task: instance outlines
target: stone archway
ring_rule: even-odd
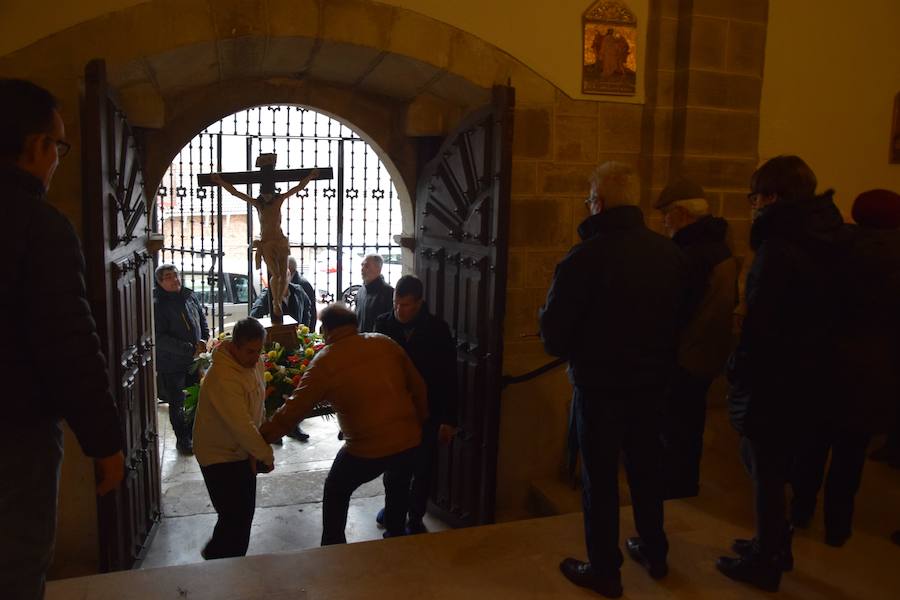
[[[387,98],[358,93],[352,94],[340,88],[311,81],[293,83],[258,79],[229,82],[192,91],[179,97],[176,110],[169,121],[159,129],[144,128],[143,133],[145,168],[145,185],[148,190],[155,190],[172,159],[192,137],[211,123],[247,108],[268,104],[289,104],[305,106],[346,123],[377,151],[388,170],[397,187],[403,215],[403,231],[406,236],[413,231],[413,200],[410,190],[415,189],[416,165],[416,144],[414,138],[403,135],[397,124],[406,109],[401,103]]]

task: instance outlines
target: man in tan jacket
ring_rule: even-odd
[[[310,363],[294,393],[260,430],[267,441],[276,440],[290,430],[318,404],[328,401],[334,409],[346,441],[336,456],[325,483],[323,503],[323,524],[322,545],[346,543],[345,528],[351,494],[361,485],[384,473],[386,537],[404,535],[410,483],[423,426],[428,414],[425,383],[404,350],[387,336],[371,333],[358,333],[357,316],[343,305],[331,305],[322,311],[320,318],[326,345]]]
[[[699,492],[700,465],[706,414],[706,396],[713,379],[721,373],[732,347],[732,322],[737,299],[738,266],[727,242],[727,221],[712,215],[702,187],[684,178],[674,180],[661,193],[655,207],[663,213],[665,229],[688,259],[693,310],[681,336],[678,355],[678,368],[664,408],[665,414],[663,429],[665,495],[666,499],[696,496]]]

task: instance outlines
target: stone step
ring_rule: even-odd
[[[546,478],[531,482],[527,496],[528,509],[532,515],[541,517],[561,515],[576,512],[582,512],[582,490],[580,482],[572,483],[561,478]],[[630,506],[631,503],[624,472],[620,472],[619,479],[619,506]]]
[[[46,600],[126,600],[149,599],[227,600],[380,599],[477,600],[595,598],[599,597],[570,583],[557,571],[563,557],[585,558],[581,514],[571,514],[408,537],[214,561],[182,566],[121,572],[49,582]],[[621,571],[627,599],[771,599],[772,595],[729,580],[716,571],[714,563],[735,537],[751,536],[750,520],[712,511],[691,502],[674,501],[666,504],[666,521],[670,544],[669,577],[654,582],[640,566],[627,557]],[[795,571],[784,576],[781,589],[785,598],[821,599],[838,598],[895,598],[900,585],[900,569],[895,568],[898,549],[883,535],[858,530],[842,550],[823,545],[819,532],[800,532],[795,538]],[[621,537],[635,535],[630,509],[621,511]]]

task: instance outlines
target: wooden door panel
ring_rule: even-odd
[[[513,89],[497,86],[492,104],[470,115],[457,130],[446,139],[436,157],[423,169],[417,190],[417,243],[416,270],[425,285],[429,308],[448,322],[457,343],[460,433],[449,447],[440,449],[432,498],[434,511],[454,525],[484,524],[493,520],[496,479],[496,440],[499,427],[500,364],[505,297],[512,123]]]
[[[131,568],[140,560],[148,538],[159,516],[160,494],[156,414],[156,398],[152,348],[152,261],[146,249],[149,221],[138,145],[126,117],[115,105],[106,84],[105,66],[102,61],[92,61],[86,68],[82,115],[82,157],[84,205],[84,244],[86,259],[88,292],[110,373],[110,387],[115,397],[125,441],[126,478],[121,488],[98,503],[98,514],[102,571]]]

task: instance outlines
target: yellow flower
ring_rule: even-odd
[[[298,332],[303,335],[305,335],[309,333],[309,327],[306,325],[302,325],[298,328]]]
[[[277,354],[278,353],[274,350],[273,350],[269,352],[268,351],[267,355],[269,359],[273,360],[276,358]]]
[[[266,383],[271,382],[273,378],[272,374],[270,372],[266,371],[263,376]]]
[[[301,364],[299,368],[300,372],[304,372],[307,368],[307,366]]]
[[[306,349],[304,353],[306,357],[310,358],[314,356],[315,352],[315,350],[311,347],[306,348]]]

